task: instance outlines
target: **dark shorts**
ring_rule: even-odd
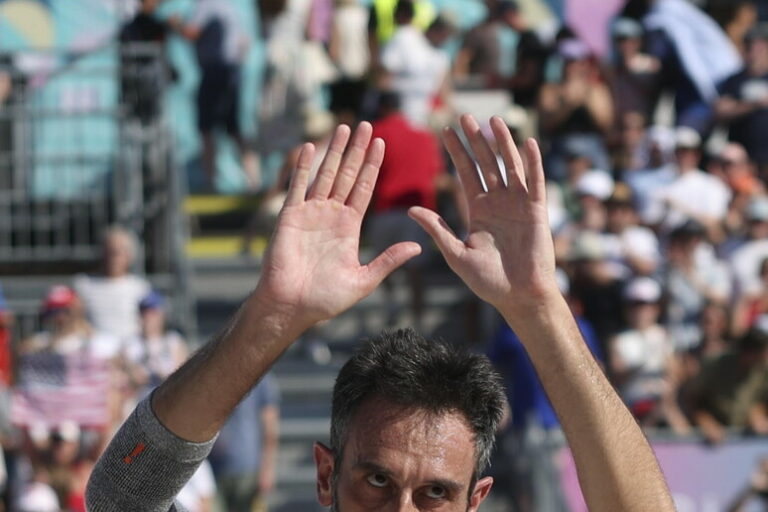
[[[240,135],[238,119],[240,84],[240,76],[239,67],[232,65],[223,64],[219,65],[208,65],[201,68],[201,78],[197,96],[198,128],[201,132],[206,133],[223,126],[229,134],[236,136]]]

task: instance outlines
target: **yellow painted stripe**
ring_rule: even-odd
[[[186,255],[190,258],[228,258],[242,256],[243,242],[242,237],[234,236],[210,236],[208,237],[195,237],[189,240],[186,247]],[[266,248],[268,240],[266,237],[257,237],[252,242],[250,248],[250,255],[257,257],[261,256]]]
[[[204,215],[219,214],[240,211],[255,211],[261,201],[261,197],[256,196],[218,195],[207,195],[205,196],[188,196],[184,202],[184,212],[190,215]]]

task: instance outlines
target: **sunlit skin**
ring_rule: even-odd
[[[461,413],[448,413],[435,416],[416,410],[410,410],[371,399],[362,405],[349,424],[342,463],[335,486],[333,475],[333,453],[320,443],[315,446],[318,498],[322,506],[332,506],[335,512],[375,511],[380,512],[471,512],[476,511],[490,490],[493,480],[489,477],[479,479],[470,492],[476,460],[474,435]]]

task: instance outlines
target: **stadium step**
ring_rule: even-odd
[[[194,261],[217,259],[231,260],[243,257],[244,253],[252,258],[259,259],[265,250],[268,238],[262,234],[254,238],[249,247],[249,251],[244,251],[243,236],[246,227],[262,201],[262,195],[190,195],[184,201],[183,210],[189,219],[191,234],[186,246],[186,255]]]

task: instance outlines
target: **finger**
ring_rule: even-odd
[[[476,166],[474,161],[467,151],[465,147],[454,130],[450,128],[445,128],[444,133],[444,143],[446,148],[457,171],[468,202],[471,204],[473,198],[484,192],[481,180]]]
[[[478,124],[472,115],[466,114],[461,117],[460,121],[461,125],[479,165],[484,180],[489,191],[503,185],[496,157],[489,145]]]
[[[335,132],[317,175],[308,195],[308,199],[326,199],[331,191],[341,161],[350,136],[350,128],[345,125],[339,125]]]
[[[375,288],[389,275],[395,270],[409,260],[421,253],[421,248],[419,244],[415,242],[402,242],[391,246],[364,267],[367,270],[368,276],[367,288],[371,291]]]
[[[365,213],[367,209],[374,191],[381,164],[382,164],[385,152],[385,142],[381,139],[376,137],[371,144],[366,155],[364,163],[349,195],[346,204],[350,206],[361,214]]]
[[[408,212],[409,216],[417,222],[432,238],[449,264],[457,259],[464,250],[465,246],[463,242],[459,240],[450,228],[438,214],[428,209],[420,207],[411,207]]]
[[[535,202],[546,203],[546,186],[541,153],[537,141],[530,137],[526,142],[525,146],[526,152],[526,162],[525,167],[529,192],[531,199]]]
[[[362,122],[354,132],[349,149],[344,157],[334,183],[330,197],[342,203],[344,203],[354,185],[365,159],[372,133],[372,127],[370,123]]]
[[[287,206],[299,204],[305,200],[312,163],[314,158],[315,150],[314,144],[307,143],[302,146],[297,162],[296,168],[292,176],[286,199],[284,204]]]
[[[491,119],[490,124],[498,145],[506,169],[507,183],[510,188],[521,186],[527,190],[524,166],[516,145],[505,122],[499,116],[495,116]]]

